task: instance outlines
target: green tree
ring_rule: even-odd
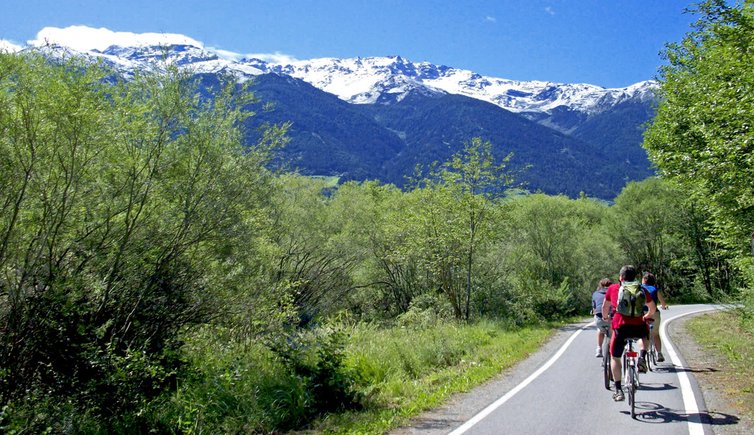
[[[656,117],[646,133],[644,145],[664,176],[677,180],[694,197],[696,204],[708,215],[713,237],[735,254],[744,271],[749,270],[752,262],[748,244],[754,225],[754,160],[752,119],[754,115],[754,71],[751,67],[754,62],[754,3],[746,0],[732,6],[723,0],[708,0],[696,5],[695,10],[700,16],[693,31],[687,34],[681,42],[668,45],[666,53],[669,64],[661,69],[660,102]]]
[[[467,143],[462,151],[452,156],[450,160],[431,170],[429,176],[422,180],[424,187],[417,191],[420,198],[413,221],[422,229],[427,265],[436,278],[440,288],[451,300],[457,317],[469,320],[472,290],[474,283],[474,268],[479,248],[488,242],[493,220],[493,199],[503,193],[505,188],[513,183],[513,174],[505,169],[512,155],[508,155],[496,163],[491,143],[477,137]]]
[[[709,232],[704,229],[706,217],[688,196],[684,189],[667,180],[655,177],[639,182],[629,183],[617,198],[612,209],[611,232],[625,253],[628,261],[643,270],[654,273],[666,294],[675,295],[687,300],[708,299],[717,295],[720,290],[729,292],[732,282],[730,266],[709,236]]]
[[[258,147],[244,148],[240,129],[252,96],[227,76],[213,99],[203,99],[189,74],[170,68],[163,74],[137,74],[129,81],[120,80],[112,71],[80,60],[31,54],[0,54],[0,200],[3,204],[0,231],[0,400],[21,411],[23,403],[49,403],[47,412],[31,412],[26,429],[36,431],[50,422],[70,421],[70,415],[91,416],[114,427],[134,425],[151,400],[170,389],[181,366],[179,333],[188,326],[212,319],[222,302],[216,289],[227,282],[219,271],[239,253],[233,236],[259,231],[253,216],[258,213],[270,175],[263,167],[280,136],[270,133]],[[39,415],[49,418],[37,427],[34,422]]]
[[[509,229],[505,237],[501,239],[497,248],[499,257],[512,268],[508,273],[507,296],[518,302],[507,308],[510,315],[528,320],[535,316],[549,318],[583,312],[590,307],[590,296],[601,278],[615,276],[622,260],[622,254],[617,244],[612,238],[606,225],[609,218],[607,205],[585,198],[574,200],[561,196],[534,195],[515,197],[506,204]]]
[[[353,271],[354,288],[349,297],[350,307],[366,318],[393,317],[408,310],[415,297],[425,292],[426,287],[419,272],[419,259],[410,242],[416,235],[407,217],[413,204],[411,195],[402,192],[393,185],[381,185],[376,182],[361,183],[349,182],[339,187],[333,198],[334,215],[343,217],[343,236],[350,241],[350,251],[364,253]]]
[[[344,232],[352,211],[339,208],[330,192],[330,187],[326,180],[294,175],[281,176],[273,198],[273,214],[272,237],[277,251],[274,257],[272,285],[291,296],[293,304],[299,313],[301,327],[319,315],[335,311],[354,286],[351,274],[353,269],[365,255],[364,248],[355,243]],[[335,197],[341,196],[335,192]]]

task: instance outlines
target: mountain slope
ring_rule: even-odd
[[[272,104],[273,109],[260,111],[249,120],[249,143],[253,143],[257,138],[256,128],[266,123],[278,124],[290,121],[292,125],[289,131],[290,143],[282,152],[282,160],[291,168],[309,175],[337,175],[345,179],[378,179],[383,166],[387,160],[401,151],[405,145],[398,136],[374,121],[353,106],[298,79],[274,74],[256,76],[251,88],[262,101]]]
[[[492,104],[463,96],[450,94],[430,96],[419,93],[412,93],[393,105],[377,105],[365,106],[365,110],[370,111],[377,122],[405,137],[406,144],[405,151],[396,156],[387,165],[382,179],[402,186],[404,175],[410,174],[416,164],[426,165],[434,161],[445,161],[473,137],[479,137],[492,143],[493,153],[499,161],[509,153],[514,153],[511,168],[531,167],[520,175],[517,181],[525,183],[525,187],[551,194],[563,193],[572,196],[578,196],[582,191],[592,196],[611,197],[626,183],[621,172],[610,177],[605,177],[603,163],[607,158],[601,151],[592,145],[535,123],[518,114],[512,113]]]

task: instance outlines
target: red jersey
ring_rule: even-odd
[[[618,295],[621,284],[619,283],[614,283],[608,287],[605,296],[605,300],[609,301],[613,308],[612,324],[612,328],[616,329],[625,324],[628,325],[640,325],[645,323],[642,317],[625,317],[617,312],[617,303]],[[644,291],[647,303],[653,301],[651,295],[643,285],[642,290]]]

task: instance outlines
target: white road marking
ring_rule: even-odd
[[[679,379],[679,384],[682,394],[685,411],[688,417],[687,423],[690,435],[704,434],[704,427],[700,418],[698,405],[691,385],[690,379],[686,371],[682,370],[677,370],[677,374]],[[667,326],[668,322],[687,315],[716,309],[718,308],[717,307],[706,307],[672,317],[666,320],[663,317],[660,327],[660,333],[663,349],[667,354],[675,367],[683,367],[680,359],[667,335]]]
[[[592,321],[575,332],[547,362],[518,385],[477,414],[461,426],[448,434],[451,435],[460,435],[464,433],[497,409],[532,382],[543,373],[559,359],[577,336],[587,328],[594,325],[594,322]]]

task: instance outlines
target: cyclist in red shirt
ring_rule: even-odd
[[[639,372],[646,372],[646,365],[644,357],[646,353],[649,330],[646,319],[652,319],[656,309],[656,305],[648,291],[643,287],[641,287],[646,299],[645,303],[649,311],[642,316],[632,317],[621,315],[617,309],[619,291],[622,283],[634,283],[637,279],[637,269],[629,264],[620,269],[620,283],[612,284],[607,290],[602,308],[603,318],[608,318],[611,305],[613,309],[612,322],[611,326],[614,332],[610,343],[611,367],[615,384],[615,392],[612,398],[616,401],[624,401],[624,395],[621,384],[621,358],[627,338],[641,338],[643,344],[638,364]]]

